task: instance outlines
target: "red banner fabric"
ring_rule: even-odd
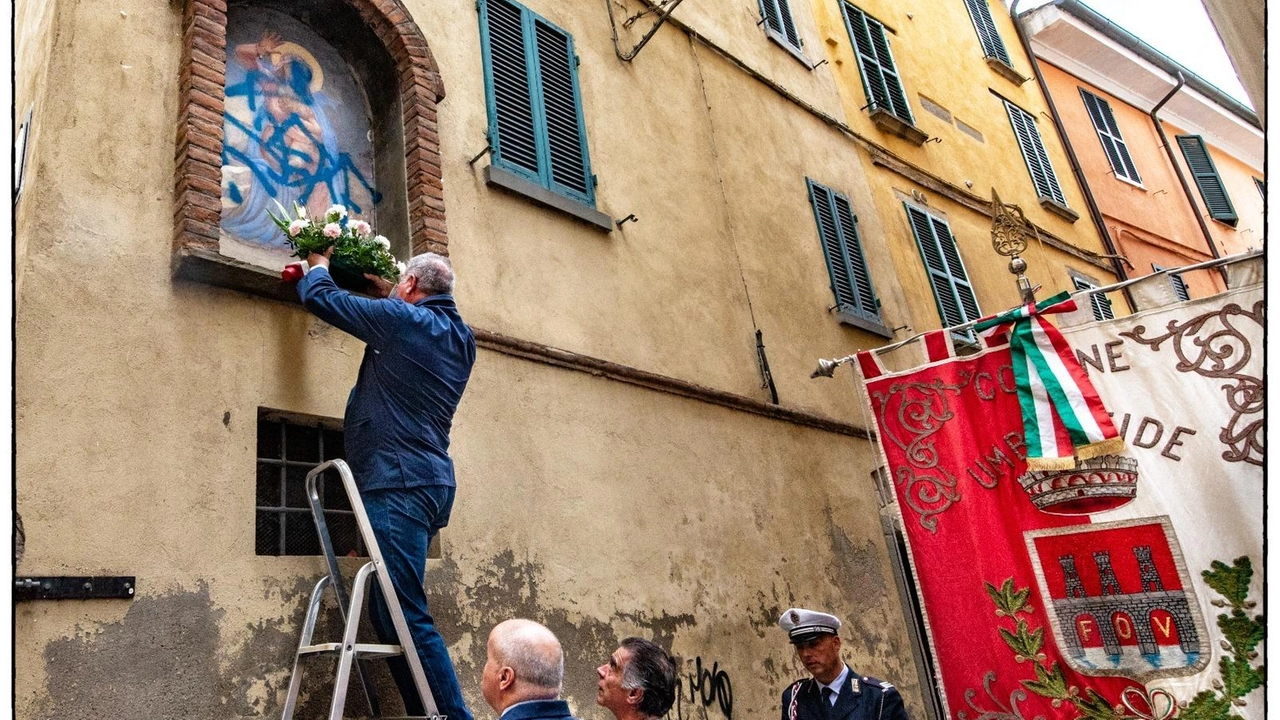
[[[1065,661],[1037,586],[1037,566],[1054,587],[1064,586],[1064,557],[1071,556],[1070,527],[1089,528],[1088,517],[1054,515],[1038,510],[1016,479],[1027,470],[1022,420],[1008,346],[891,375],[877,375],[879,366],[868,352],[858,358],[895,491],[943,692],[951,718],[1016,717],[1074,718],[1121,705],[1121,692],[1136,683],[1125,677],[1082,676]],[[1051,530],[1042,562],[1033,563],[1026,532]],[[1115,563],[1127,586],[1137,577],[1131,548],[1116,552]],[[1072,651],[1079,656],[1093,645],[1095,633],[1083,638]],[[1085,547],[1074,561],[1091,569],[1095,560]],[[1155,554],[1163,565],[1168,552],[1158,549]],[[1099,617],[1092,622],[1110,624],[1114,617]],[[1177,586],[1176,571],[1165,583]],[[1162,614],[1154,622],[1169,624]]]

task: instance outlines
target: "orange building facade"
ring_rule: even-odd
[[[1026,13],[1022,19],[1061,121],[1117,251],[1126,258],[1129,277],[1144,276],[1161,269],[1181,267],[1262,247],[1265,198],[1264,135],[1256,113],[1075,0],[1060,0]],[[1218,271],[1200,270],[1170,277],[1178,297],[1204,297],[1226,288]]]

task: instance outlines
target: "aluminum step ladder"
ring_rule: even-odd
[[[384,569],[385,564],[349,467],[342,459],[328,460],[310,470],[306,477],[307,497],[330,573],[317,582],[311,597],[296,656],[281,720],[292,720],[302,681],[301,661],[305,656],[334,655],[338,661],[328,719],[341,720],[353,667],[362,686],[371,716],[377,718],[381,715],[365,665],[366,660],[404,655],[427,716],[414,716],[423,720],[443,720],[427,682],[396,593]],[[317,479],[331,467],[338,472],[370,559],[357,572],[353,581],[349,600],[333,548],[317,487]],[[400,644],[371,644],[357,641],[357,632],[371,576],[375,578],[384,598]],[[326,589],[333,590],[345,627],[341,642],[313,643],[313,634]]]

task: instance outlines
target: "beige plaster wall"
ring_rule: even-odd
[[[20,294],[23,283],[28,231],[35,219],[27,209],[31,203],[25,199],[30,196],[33,187],[37,187],[40,141],[45,109],[43,103],[48,60],[54,37],[54,19],[61,4],[58,0],[19,0],[12,5],[13,19],[13,105],[14,109],[13,128],[16,137],[19,125],[24,121],[28,108],[32,108],[32,122],[28,129],[23,194],[15,208],[14,267],[15,293]]]
[[[173,135],[179,68],[178,7],[123,0],[118,14],[76,3],[59,12],[46,84],[49,106],[40,185],[24,201],[43,222],[30,225],[16,332],[17,502],[28,533],[23,575],[137,575],[139,592],[133,601],[23,603],[16,610],[15,657],[17,717],[263,717],[278,712],[305,599],[320,571],[319,559],[257,557],[253,550],[256,411],[260,406],[339,418],[362,351],[360,343],[312,319],[300,307],[170,278]],[[639,632],[669,644],[692,673],[697,657],[731,675],[735,718],[774,718],[783,685],[802,674],[773,620],[792,603],[827,608],[845,617],[847,657],[859,670],[898,682],[915,717],[922,706],[869,474],[876,463],[869,443],[483,351],[453,432],[461,493],[439,562],[428,573],[440,625],[459,665],[467,697],[484,716],[478,686],[484,635],[492,624],[511,615],[534,616],[558,631],[569,654],[567,691],[576,713],[595,720],[593,669],[623,636]],[[816,358],[869,342],[826,315],[826,274],[803,185],[806,173],[868,203],[870,191],[832,131],[781,104],[769,105],[769,125],[750,124],[742,110],[776,100],[668,28],[645,50],[648,68],[615,61],[603,7],[547,2],[531,6],[576,35],[588,128],[602,208],[643,218],[608,237],[485,186],[465,163],[483,141],[483,98],[475,12],[469,4],[409,3],[440,63],[449,94],[440,112],[450,235],[463,315],[478,326],[760,398],[747,294],[766,337],[785,404],[858,420],[848,383],[803,380]],[[893,264],[884,249],[873,249],[873,272],[884,278]],[[720,717],[718,709],[684,706],[682,717]],[[896,297],[891,280],[877,287],[888,304]],[[869,212],[862,228],[875,235],[878,222]]]

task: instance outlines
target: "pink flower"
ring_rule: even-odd
[[[362,237],[367,236],[372,232],[371,226],[366,222],[362,220],[354,220],[349,223],[349,226],[357,235]]]
[[[291,237],[295,237],[310,224],[305,219],[296,219],[289,224],[288,229],[288,235]]]
[[[331,238],[338,238],[341,234],[342,231],[340,226],[336,223],[329,223],[324,226],[323,231],[324,236]]]

